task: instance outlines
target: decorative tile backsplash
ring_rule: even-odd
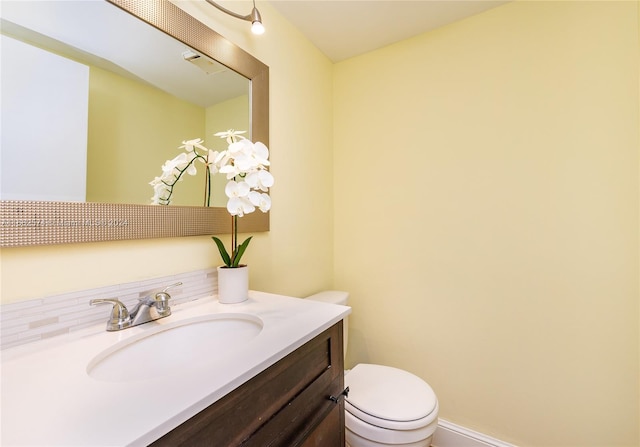
[[[99,323],[106,323],[111,311],[110,305],[90,306],[89,301],[95,298],[117,298],[130,308],[137,303],[138,299],[157,292],[174,283],[182,282],[182,285],[170,289],[171,304],[175,305],[205,297],[217,293],[217,270],[213,268],[136,282],[127,283],[39,298],[0,306],[0,350],[26,343],[64,334]]]

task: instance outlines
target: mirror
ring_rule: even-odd
[[[33,25],[38,17],[30,17],[30,28],[36,28],[38,33],[27,38],[39,47],[55,45],[56,54],[78,60],[111,42],[110,50],[89,58],[91,84],[101,85],[102,96],[89,96],[89,109],[101,102],[111,103],[108,111],[83,120],[89,122],[86,141],[96,140],[100,150],[93,154],[91,146],[85,161],[89,176],[85,183],[87,203],[77,203],[75,198],[46,200],[35,197],[18,197],[0,201],[0,246],[10,246],[226,233],[230,230],[230,218],[223,208],[199,208],[197,199],[193,203],[173,201],[187,206],[146,206],[153,191],[147,183],[159,174],[162,163],[178,154],[182,140],[204,137],[206,146],[215,149],[224,148],[224,142],[212,136],[214,132],[244,126],[250,130],[250,139],[268,144],[268,67],[167,1],[141,2],[122,0],[107,0],[107,2],[14,2],[42,7],[47,4],[62,3],[74,7],[100,7],[99,22],[108,24],[102,38],[98,24],[85,19],[79,27],[92,31],[92,41],[82,37],[63,37],[73,33],[56,31],[50,12],[42,23]],[[240,219],[240,232],[268,231],[269,214],[254,213]],[[12,38],[29,34],[23,25],[10,21],[3,4],[3,33]],[[155,116],[156,112],[170,110],[158,95],[170,93],[172,102],[181,102],[181,109],[169,111],[170,117]],[[168,54],[178,66],[180,82],[171,84],[168,73],[175,71],[164,68]],[[185,183],[183,196],[192,200],[198,197],[199,182],[194,178],[189,186]],[[117,85],[126,85],[128,96],[116,97],[108,93],[117,90],[113,83],[104,84],[104,77],[110,82],[118,75]],[[193,87],[213,79],[225,86],[220,92],[206,85],[194,91]],[[156,44],[147,42],[146,35],[155,33],[164,42],[161,50],[156,50]],[[131,136],[126,129],[151,128],[146,136]],[[133,38],[130,29],[143,24],[143,34]],[[135,119],[144,115],[153,115],[154,121],[144,123]],[[60,153],[49,150],[54,155],[52,164],[59,167]],[[154,151],[144,155],[137,150],[145,144]],[[117,138],[126,142],[122,149],[114,145]],[[128,118],[114,111],[119,108],[129,113]],[[124,170],[115,167],[118,160],[124,160]],[[51,164],[41,178],[51,177]],[[7,161],[3,140],[3,165]],[[164,91],[150,96],[151,89]],[[112,16],[122,24],[111,24]],[[61,144],[70,142],[70,137],[64,137]],[[172,126],[179,121],[187,127]],[[133,88],[134,82],[141,83],[142,87]],[[183,102],[188,97],[197,104]],[[78,154],[70,158],[83,160]],[[115,26],[121,33],[112,33]],[[133,198],[126,195],[135,191]]]

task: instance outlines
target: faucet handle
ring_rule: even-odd
[[[178,282],[164,288],[160,293],[164,293],[171,288],[182,285],[184,283],[180,282]]]
[[[125,305],[117,299],[113,298],[114,299],[93,299],[90,301],[90,305],[107,304],[112,304],[113,306],[110,318],[107,324],[107,331],[116,331],[131,326],[131,321],[129,313]]]
[[[182,282],[177,282],[177,283],[170,285],[166,287],[160,292],[156,293],[155,297],[156,307],[159,315],[163,316],[167,316],[171,314],[171,310],[169,305],[169,301],[171,297],[167,291],[171,288],[182,285]]]

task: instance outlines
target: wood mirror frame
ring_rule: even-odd
[[[225,208],[67,202],[25,201],[0,201],[0,247],[9,247],[155,238],[190,236],[231,233],[231,218]],[[194,18],[167,0],[144,1],[136,0],[105,0],[187,45],[214,59],[250,80],[251,139],[269,145],[269,70],[267,66]],[[254,212],[238,220],[239,232],[257,232],[269,230],[269,213]]]

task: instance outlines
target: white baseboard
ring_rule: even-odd
[[[432,441],[432,447],[516,447],[516,446],[455,424],[445,420],[439,419],[438,426]]]

